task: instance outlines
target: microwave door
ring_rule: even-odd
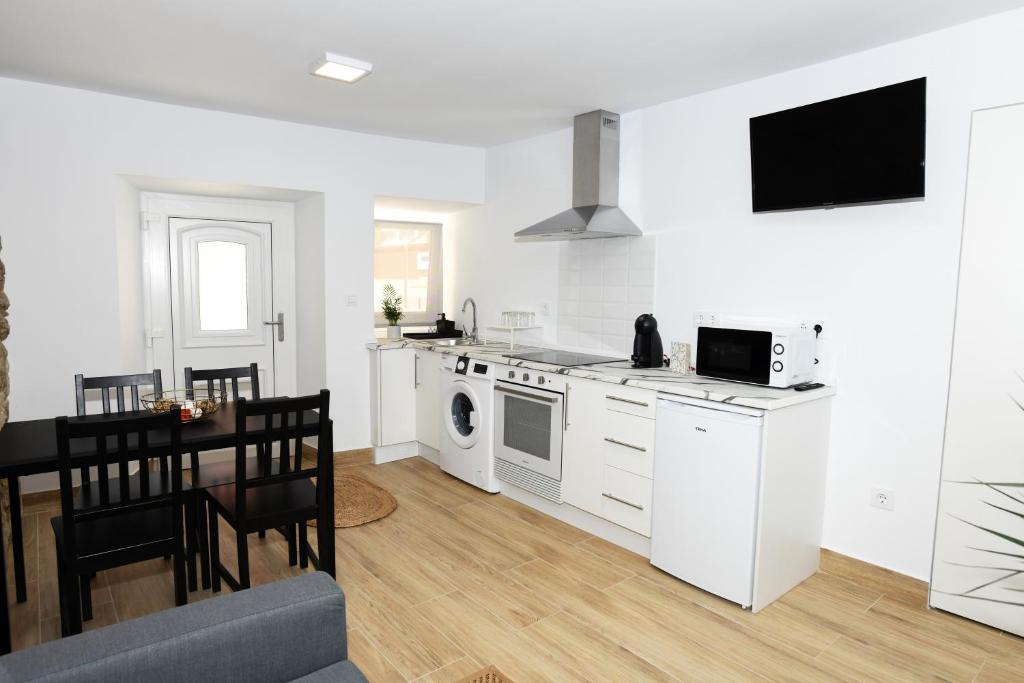
[[[563,397],[559,394],[548,392],[536,392],[498,384],[496,388],[496,395],[499,399],[496,405],[496,457],[523,467],[556,480],[561,478],[562,423]]]
[[[734,329],[699,327],[698,332],[697,365],[697,373],[703,376],[735,381],[766,385],[770,384],[772,332],[768,331],[740,330]]]

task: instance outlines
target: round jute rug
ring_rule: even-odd
[[[397,501],[388,491],[358,476],[346,474],[341,470],[336,470],[334,477],[335,489],[334,493],[335,503],[335,528],[343,528],[361,525],[383,518],[392,513],[397,507]],[[316,520],[311,520],[309,526],[317,526]]]

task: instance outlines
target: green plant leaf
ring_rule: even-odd
[[[1020,546],[1024,547],[1024,540],[1016,538],[1004,533],[990,529],[958,517],[953,516],[954,518],[964,523],[998,537]]]
[[[967,599],[978,600],[1008,605],[1024,607],[1024,603],[985,597],[983,596],[969,595],[938,590],[932,588],[933,592],[956,597],[961,597]]]
[[[994,550],[981,548],[972,546],[967,546],[967,548],[972,550],[1004,556],[1009,557],[1020,559],[1024,560],[1024,554],[1020,554]]]
[[[987,587],[994,585],[1003,581],[1017,576],[1024,572],[1024,570],[1019,570],[1015,569],[1013,570],[1009,570],[1009,573],[986,582],[964,592],[962,595],[970,594]]]
[[[965,568],[999,571],[1024,571],[1024,569],[1009,567],[999,567],[987,565],[978,565],[963,563],[948,561],[944,564]]]
[[[981,501],[985,504],[993,508],[1006,512],[1019,518],[1024,519],[1024,513],[1016,511],[991,503],[987,501]]]

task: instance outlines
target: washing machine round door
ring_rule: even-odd
[[[476,393],[468,383],[463,381],[455,381],[447,390],[442,405],[444,420],[447,432],[454,443],[459,447],[465,449],[471,448],[478,442],[480,435],[479,421],[480,417],[479,408],[480,403]]]

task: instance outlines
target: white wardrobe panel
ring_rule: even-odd
[[[950,385],[930,595],[930,605],[1024,636],[1024,349],[1024,104],[974,112],[973,117]]]

